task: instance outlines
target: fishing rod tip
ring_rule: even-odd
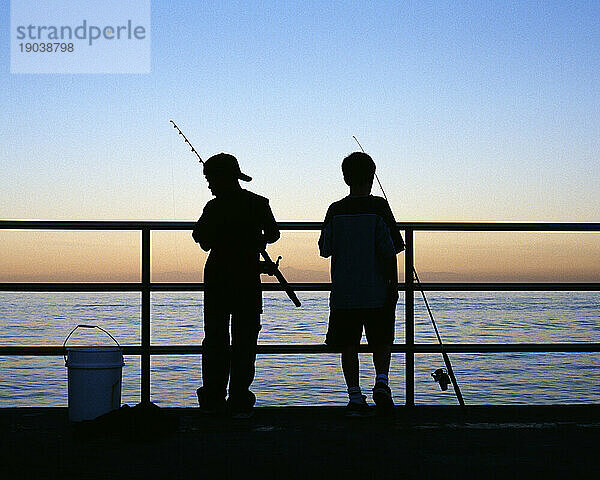
[[[352,135],[353,138],[359,146],[362,152],[365,153],[364,149],[360,143],[355,135]]]

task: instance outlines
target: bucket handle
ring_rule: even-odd
[[[63,349],[65,349],[68,340],[75,331],[79,328],[86,328],[91,329],[96,328],[107,334],[117,345],[120,349],[121,347],[118,341],[107,331],[101,327],[96,325],[95,325],[80,324],[73,328],[66,338],[63,343]],[[63,354],[65,362],[67,361],[66,354],[66,349]]]

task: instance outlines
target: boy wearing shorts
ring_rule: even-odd
[[[349,187],[349,195],[329,206],[322,228],[319,240],[320,255],[326,258],[331,257],[331,270],[332,288],[330,296],[330,314],[326,345],[342,351],[342,368],[348,391],[347,415],[358,416],[368,413],[368,405],[359,385],[359,368],[358,349],[364,328],[369,346],[372,350],[376,376],[372,394],[378,410],[390,411],[394,405],[388,382],[391,348],[394,340],[395,308],[398,297],[396,254],[404,250],[404,243],[386,199],[370,195],[376,167],[371,157],[363,152],[354,152],[343,160],[342,169],[344,180]]]

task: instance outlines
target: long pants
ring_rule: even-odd
[[[260,314],[256,312],[241,312],[231,314],[231,348],[230,343],[229,326],[230,312],[205,308],[204,323],[205,336],[203,342],[202,368],[203,386],[208,397],[212,400],[217,401],[222,400],[226,397],[228,381],[230,397],[246,395],[254,378],[255,371],[256,348],[260,327]]]

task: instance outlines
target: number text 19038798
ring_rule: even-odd
[[[74,43],[49,42],[37,43],[38,42],[32,43],[19,43],[20,52],[26,53],[27,52],[38,52],[57,53],[61,52],[63,53],[67,52],[69,53],[74,52]]]

